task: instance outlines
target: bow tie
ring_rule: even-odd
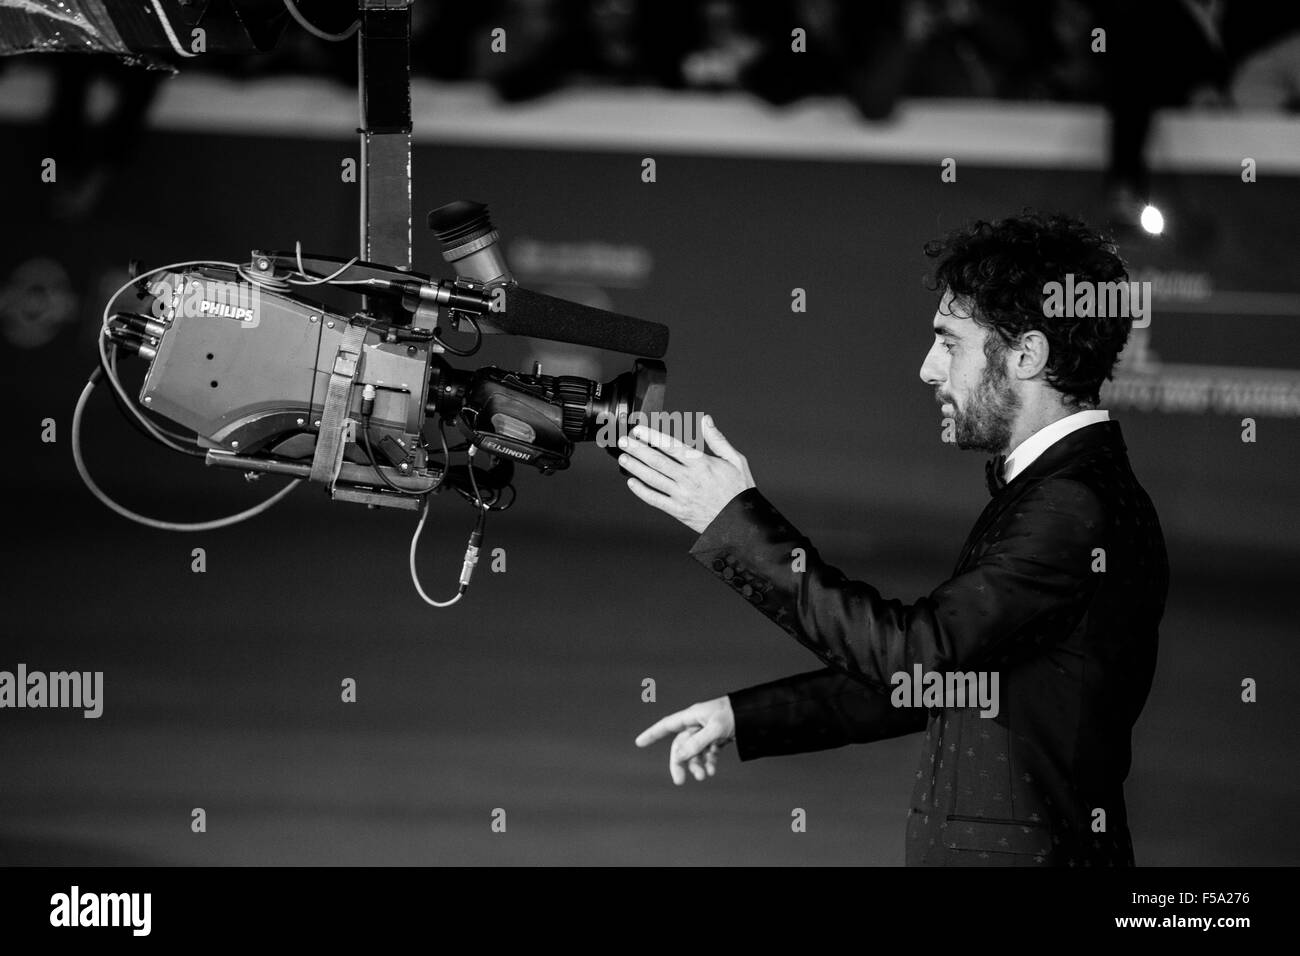
[[[986,461],[986,482],[990,496],[996,496],[1007,484],[1003,474],[1006,456],[1001,454]]]

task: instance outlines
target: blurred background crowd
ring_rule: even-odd
[[[746,91],[763,102],[782,107],[812,97],[842,97],[868,122],[887,121],[903,99],[975,98],[1105,105],[1111,121],[1108,185],[1114,210],[1138,209],[1149,185],[1144,155],[1155,111],[1163,107],[1300,112],[1300,5],[1257,0],[982,0],[776,0],[756,4],[733,0],[489,0],[473,3],[419,0],[412,7],[412,75],[437,82],[488,84],[504,103],[533,100],[567,87],[619,86],[705,91]],[[167,71],[139,69],[107,54],[49,57],[59,76],[50,118],[55,150],[84,138],[83,104],[92,80],[104,75],[121,91],[96,158],[83,175],[85,196],[71,195],[64,202],[89,206],[115,170],[130,162],[145,115]],[[315,75],[346,88],[356,86],[357,60],[353,43],[329,43],[291,24],[271,50],[256,55],[210,55],[184,61],[185,73],[216,73],[236,80]],[[357,6],[350,1],[299,2],[321,33],[347,34]],[[0,75],[16,60],[0,56]],[[505,34],[495,46],[489,39],[498,27]]]
[[[889,117],[900,97],[967,97],[1099,102],[1121,95],[1178,103],[1292,111],[1300,110],[1300,6],[1264,0],[997,0],[780,0],[758,3],[735,0],[485,0],[476,3],[418,0],[412,8],[414,74],[442,81],[486,80],[505,100],[527,100],[573,84],[647,85],[678,89],[745,90],[777,106],[815,95],[845,96],[869,120]],[[315,73],[349,86],[356,82],[353,47],[324,45],[305,30],[289,29],[273,50],[262,55],[203,58],[185,66],[245,77]],[[299,2],[325,32],[348,26],[356,4]],[[504,29],[510,56],[500,56],[483,40],[495,28]],[[813,55],[792,59],[787,54],[798,41]]]

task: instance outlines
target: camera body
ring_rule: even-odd
[[[233,270],[209,267],[160,274],[151,285],[149,312],[166,325],[158,339],[139,396],[146,408],[196,433],[197,444],[221,454],[208,456],[213,464],[246,465],[249,457],[288,465],[310,463],[321,428],[330,381],[346,336],[360,318],[332,311],[323,304],[297,294],[271,291],[244,281]],[[431,490],[440,479],[441,467],[430,468],[422,441],[434,340],[386,341],[383,323],[367,323],[343,417],[360,422],[365,385],[373,386],[375,396],[369,417],[370,441],[383,455],[389,478],[413,492]],[[343,461],[368,471],[371,464],[360,439],[344,444]],[[338,476],[342,486],[375,482],[378,476],[349,471]],[[367,503],[388,503],[367,498]]]

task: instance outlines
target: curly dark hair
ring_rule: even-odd
[[[992,222],[977,220],[923,246],[925,255],[938,260],[926,284],[933,291],[951,291],[978,324],[997,333],[986,338],[985,350],[990,360],[999,357],[1027,331],[1041,330],[1050,345],[1045,381],[1064,396],[1063,401],[1073,407],[1098,404],[1101,384],[1110,378],[1131,330],[1130,316],[1046,317],[1044,287],[1047,282],[1064,282],[1067,273],[1073,273],[1076,282],[1127,281],[1128,272],[1111,239],[1094,230],[1078,219],[1064,214],[1040,214],[1028,209],[1020,215]]]

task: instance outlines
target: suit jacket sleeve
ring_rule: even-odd
[[[828,665],[888,693],[892,675],[920,664],[924,671],[942,672],[997,665],[1008,653],[1044,634],[1069,633],[1098,582],[1092,569],[1094,547],[1104,547],[1104,508],[1098,496],[1079,481],[1047,478],[1021,495],[983,534],[975,561],[912,605],[885,598],[870,584],[852,580],[822,560],[816,549],[754,488],[737,495],[705,530],[690,551],[693,556]],[[802,549],[802,565],[796,558],[795,549]]]
[[[735,720],[735,743],[740,760],[808,752],[879,740],[924,730],[928,712],[921,708],[895,708],[885,695],[840,671],[829,668],[796,675],[728,693]]]

